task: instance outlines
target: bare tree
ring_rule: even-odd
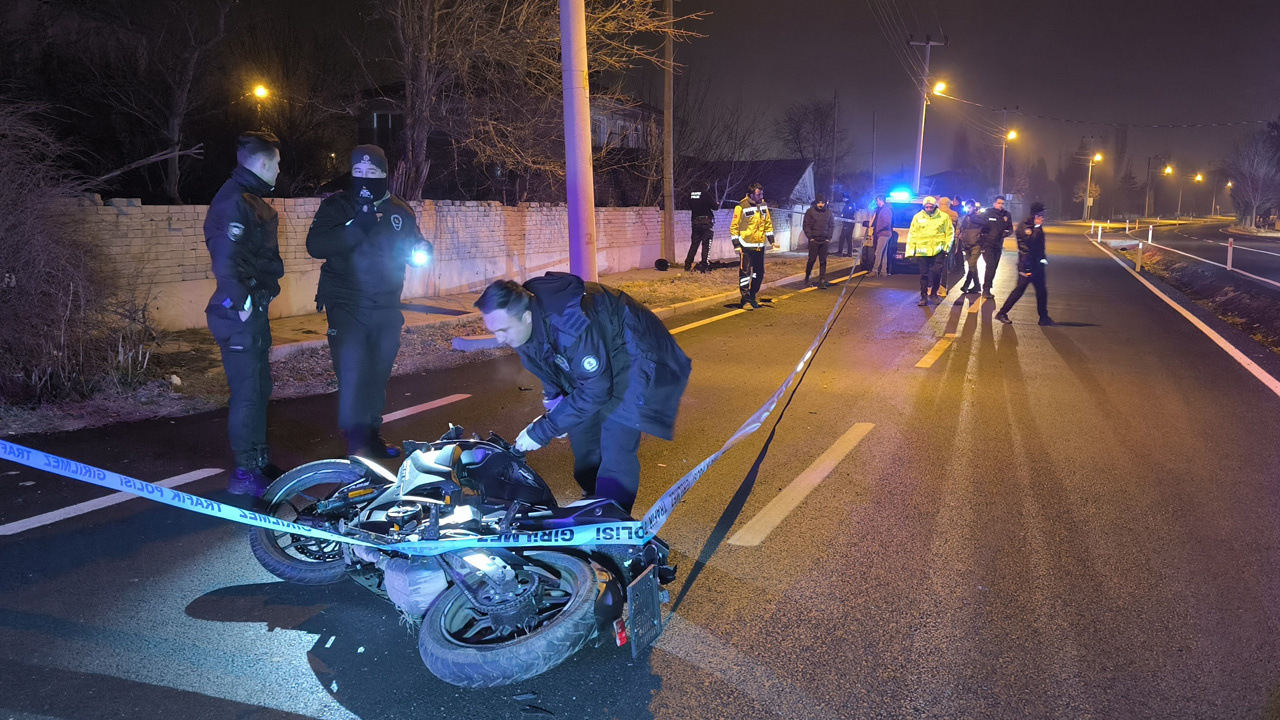
[[[429,144],[434,134],[448,137],[456,149],[471,153],[481,166],[495,166],[502,174],[542,175],[554,182],[564,177],[558,3],[554,0],[386,0],[382,15],[390,22],[395,51],[396,74],[403,84],[398,98],[404,118],[399,161],[393,173],[393,188],[405,197],[420,197],[431,168]],[[696,14],[670,19],[656,4],[587,0],[587,49],[593,77],[593,98],[610,97],[620,103],[628,102],[614,86],[601,85],[600,79],[614,77],[638,63],[664,64],[659,51],[663,35],[682,40],[695,36],[677,24],[700,16]]]
[[[1264,132],[1258,132],[1237,143],[1225,161],[1225,170],[1232,183],[1231,196],[1239,222],[1247,228],[1255,228],[1255,217],[1259,212],[1275,206],[1280,199],[1280,154]]]
[[[162,193],[174,203],[181,203],[182,145],[189,120],[214,97],[210,70],[217,48],[227,36],[227,20],[232,0],[217,0],[194,4],[180,0],[148,4],[143,13],[125,0],[115,0],[95,7],[94,13],[83,18],[97,40],[84,46],[77,56],[92,83],[84,88],[125,119],[125,125],[145,136],[139,148],[144,152],[168,151],[161,173]]]
[[[765,107],[758,103],[748,102],[740,95],[727,100],[721,97],[711,84],[683,76],[679,85],[675,104],[676,180],[686,188],[693,182],[706,181],[720,206],[725,203],[731,190],[753,180],[749,175],[759,165],[759,161],[771,158],[772,130]]]
[[[814,163],[815,177],[824,183],[852,153],[853,147],[844,130],[837,127],[836,123],[838,110],[835,99],[797,101],[788,106],[773,127],[775,138],[787,155]]]
[[[1073,191],[1073,201],[1083,203],[1085,199],[1084,190],[1085,182],[1083,180],[1077,183]],[[1099,197],[1101,193],[1101,187],[1096,183],[1090,182],[1089,191],[1089,197],[1095,199]]]

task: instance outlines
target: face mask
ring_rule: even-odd
[[[380,201],[386,194],[388,182],[387,178],[365,178],[352,176],[351,181],[351,193],[361,203]]]

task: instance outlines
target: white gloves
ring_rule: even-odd
[[[535,450],[540,449],[542,445],[533,440],[528,434],[530,425],[520,432],[513,445],[515,449],[521,452],[531,452]]]
[[[545,410],[549,413],[563,400],[564,396],[562,395],[558,395],[550,398],[545,397],[541,400]]]

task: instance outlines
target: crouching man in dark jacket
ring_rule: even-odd
[[[586,495],[612,499],[630,514],[635,501],[640,479],[638,452],[641,432],[672,440],[677,411],[691,371],[691,362],[655,314],[622,292],[563,273],[552,272],[521,284],[506,279],[493,282],[474,304],[482,313],[485,324],[500,343],[516,349],[524,366],[543,382],[546,413],[525,428],[515,440],[516,449],[527,452],[543,447],[554,438],[567,434],[574,454],[574,477]]]
[[[400,346],[400,335],[404,320],[400,307],[406,264],[425,265],[432,248],[422,237],[410,206],[387,190],[387,159],[380,147],[364,144],[353,150],[351,188],[327,197],[319,207],[305,241],[310,256],[323,260],[317,294],[317,309],[327,311],[329,348],[338,382],[338,422],[347,444],[348,454],[386,459],[399,456],[400,450],[387,444],[380,432],[387,383]]]

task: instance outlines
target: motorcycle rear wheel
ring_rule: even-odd
[[[319,585],[339,582],[346,577],[346,563],[341,544],[263,528],[254,528],[249,535],[252,554],[268,572],[283,580],[304,585]],[[269,506],[265,514],[291,522],[304,515],[315,502],[326,498],[338,488],[359,480],[363,471],[348,460],[326,460],[306,464],[285,473],[268,488],[261,499]]]
[[[512,636],[500,636],[487,624],[485,615],[476,609],[456,585],[449,588],[434,601],[423,619],[419,639],[420,654],[426,666],[435,676],[448,683],[463,687],[493,687],[519,682],[544,673],[570,657],[590,639],[596,628],[594,610],[597,579],[590,563],[576,557],[554,552],[536,552],[528,556],[554,569],[554,573],[541,572],[538,603],[540,622],[530,633]]]

